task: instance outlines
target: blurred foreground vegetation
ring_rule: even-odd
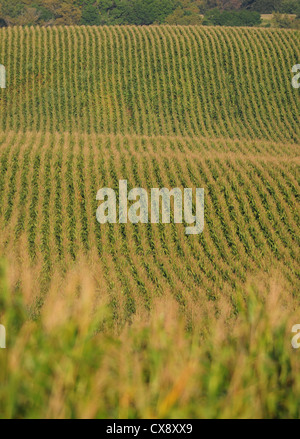
[[[38,317],[32,318],[34,314],[28,303],[27,291],[9,287],[5,266],[1,263],[0,321],[7,328],[7,349],[0,349],[0,418],[240,418],[298,418],[300,414],[300,371],[299,352],[291,347],[291,326],[297,322],[296,304],[274,274],[272,280],[257,279],[242,290],[234,292],[230,300],[224,300],[217,303],[209,302],[202,308],[195,308],[191,314],[184,313],[170,296],[156,300],[150,315],[140,311],[123,327],[116,327],[105,297],[96,289],[87,269],[82,265],[76,267],[61,285],[59,293],[55,282]]]

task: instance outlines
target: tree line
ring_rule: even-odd
[[[162,24],[162,23],[188,25],[194,24],[251,26],[260,24],[260,14],[266,14],[277,13],[277,20],[282,20],[282,27],[290,27],[284,25],[284,20],[291,20],[286,16],[282,16],[278,14],[295,14],[296,19],[300,18],[300,0],[0,0],[0,27],[19,25],[40,25],[44,26],[59,25],[119,25],[128,24],[139,25]]]

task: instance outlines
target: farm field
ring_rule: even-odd
[[[300,108],[299,91],[291,86],[291,67],[300,62],[299,31],[264,29],[164,26],[78,27],[0,29],[0,61],[7,70],[7,88],[0,91],[0,250],[0,321],[7,329],[7,350],[0,352],[0,417],[216,418],[233,417],[300,417],[300,354],[291,348],[291,327],[299,322],[300,267],[299,262]],[[183,224],[98,224],[96,192],[105,186],[117,190],[121,179],[127,179],[129,188],[205,188],[205,227],[202,235],[186,236]]]

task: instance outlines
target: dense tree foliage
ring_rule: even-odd
[[[186,25],[203,23],[203,16],[206,16],[204,23],[217,23],[222,24],[230,22],[239,23],[246,25],[253,25],[253,20],[257,25],[257,15],[250,14],[244,11],[266,13],[295,14],[300,17],[300,0],[0,0],[0,26],[25,25],[76,25],[80,24],[91,25],[102,25],[123,24],[146,25],[157,23],[162,23]],[[285,23],[290,23],[291,19],[284,18]],[[239,13],[231,14],[232,10]],[[277,14],[277,21],[280,20]]]
[[[259,12],[243,10],[237,11],[221,11],[217,9],[207,11],[205,15],[203,24],[209,25],[232,26],[256,26],[260,24],[261,20]]]

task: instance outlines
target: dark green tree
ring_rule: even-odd
[[[240,10],[242,11],[221,11],[217,9],[213,9],[206,12],[205,15],[203,24],[208,25],[231,26],[256,26],[260,24],[261,20],[260,13],[253,11]]]
[[[243,8],[259,12],[264,14],[268,14],[279,10],[281,6],[282,2],[282,0],[243,0],[242,6]]]
[[[120,16],[121,22],[126,23],[138,25],[147,25],[155,23],[160,23],[164,22],[165,18],[173,12],[177,5],[177,0],[127,0],[119,4],[120,12],[121,12]]]
[[[27,2],[25,2],[21,0],[0,0],[0,12],[2,16],[7,16],[13,18],[15,18],[19,16],[24,10],[26,6]]]
[[[96,5],[91,4],[89,4],[82,7],[82,24],[87,25],[97,25],[101,24],[100,16],[100,12]]]

